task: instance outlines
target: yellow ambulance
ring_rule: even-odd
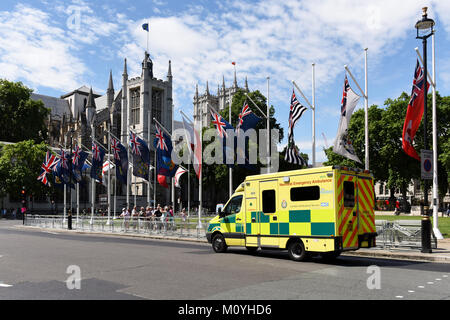
[[[259,249],[287,249],[292,260],[301,261],[313,253],[320,253],[323,257],[332,258],[336,257],[343,251],[356,250],[362,247],[367,248],[375,246],[376,236],[374,208],[374,181],[370,171],[339,166],[322,167],[250,176],[241,183],[218,216],[211,220],[207,230],[207,239],[217,253],[225,252],[228,247],[241,246],[253,251]]]

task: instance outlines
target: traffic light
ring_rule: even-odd
[[[26,203],[26,188],[24,187],[23,186],[21,191],[22,203],[22,207],[25,207]]]

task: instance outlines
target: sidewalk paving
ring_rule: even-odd
[[[374,258],[392,259],[399,260],[408,260],[428,262],[450,263],[450,239],[444,239],[442,240],[438,240],[436,249],[432,249],[432,253],[422,253],[420,248],[403,248],[399,247],[385,248],[380,247],[370,248],[363,248],[356,251],[351,251],[342,253],[343,256],[356,256]],[[73,230],[44,228],[33,226],[14,225],[13,227],[19,229],[45,230],[50,231],[68,233],[87,234],[120,237],[127,237],[147,239],[153,239],[179,241],[183,241],[201,243],[207,243],[206,237],[195,238],[175,236],[156,235],[146,234],[120,233],[115,233],[96,231],[89,231]]]

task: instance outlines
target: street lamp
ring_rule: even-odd
[[[435,22],[427,17],[427,7],[423,7],[422,19],[416,22],[415,27],[417,31],[416,39],[422,39],[423,47],[423,80],[424,118],[424,149],[428,151],[427,126],[427,94],[428,84],[427,77],[428,73],[427,68],[427,39],[433,35]],[[421,252],[426,253],[431,253],[431,222],[428,215],[428,180],[424,178],[424,217],[422,220],[422,248]]]

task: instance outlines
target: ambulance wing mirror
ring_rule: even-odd
[[[225,214],[222,210],[222,208],[218,208],[218,213],[220,218],[224,217],[225,215]]]

